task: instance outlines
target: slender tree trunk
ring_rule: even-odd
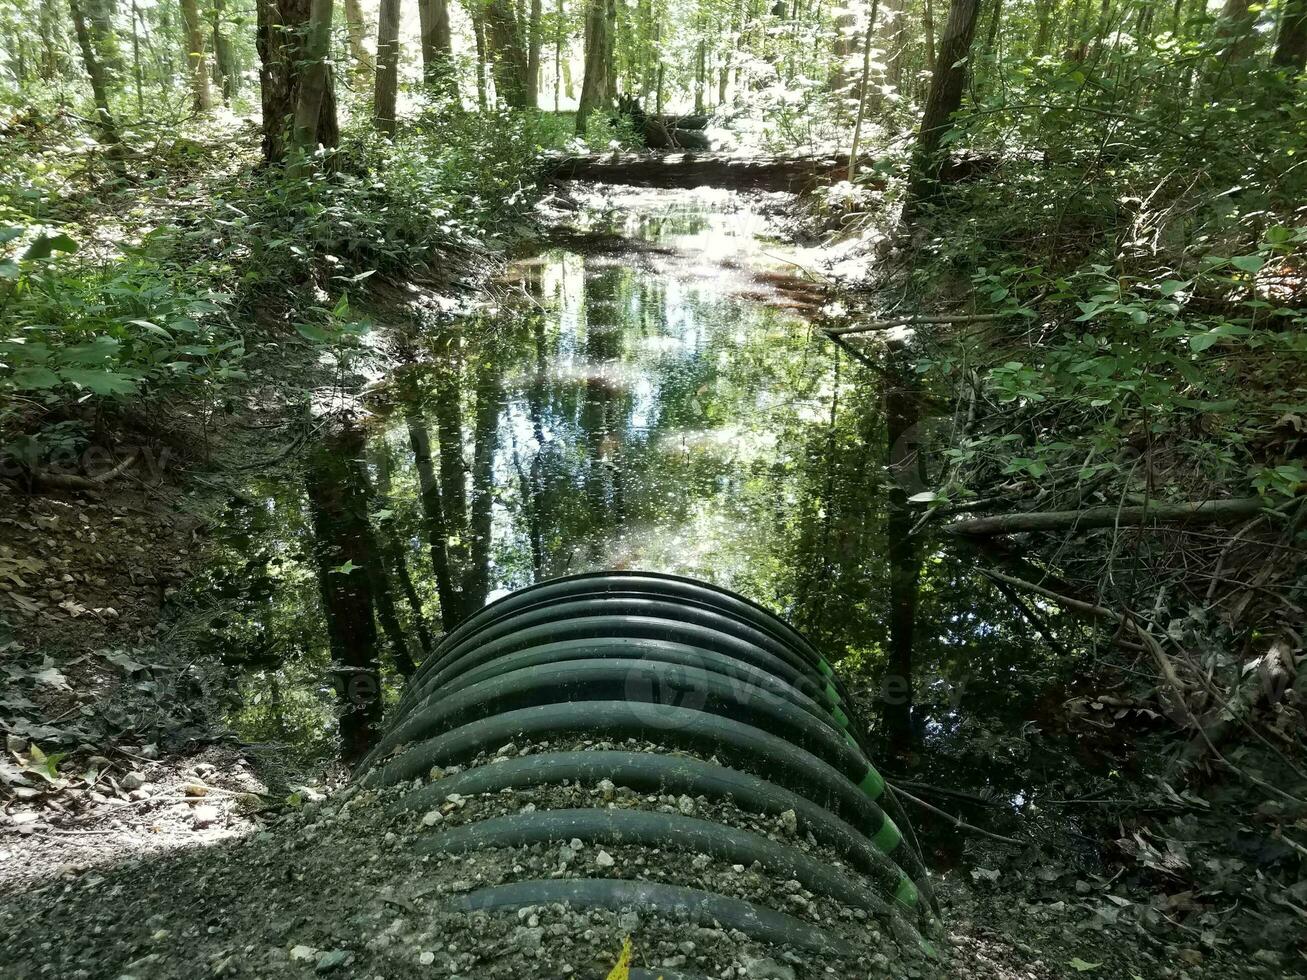
[[[486,603],[490,582],[492,515],[494,492],[494,460],[498,447],[501,377],[499,369],[493,360],[480,368],[478,373],[474,429],[474,447],[469,528],[471,558],[466,595],[469,614]]]
[[[1273,61],[1274,66],[1287,70],[1291,77],[1301,74],[1307,64],[1307,0],[1285,0]]]
[[[41,40],[41,56],[38,76],[44,81],[52,81],[62,75],[64,67],[63,40],[64,32],[56,0],[40,0],[38,20]]]
[[[215,74],[221,85],[221,90],[224,104],[229,105],[238,92],[239,86],[239,73],[232,44],[230,40],[223,31],[223,22],[225,11],[225,0],[213,0],[211,10]]]
[[[384,567],[387,575],[398,581],[410,611],[409,617],[412,629],[416,632],[423,657],[430,654],[434,644],[421,599],[414,585],[407,563],[407,549],[400,544],[393,514],[377,517],[377,533]],[[393,459],[389,444],[383,439],[378,441],[376,465],[378,476],[377,485],[383,509],[390,510],[392,502],[392,493],[390,475],[393,468]]]
[[[450,98],[457,98],[458,91],[452,55],[452,40],[448,5],[447,0],[418,0],[424,84],[443,89]],[[473,9],[474,26],[479,30],[479,9],[479,5]]]
[[[485,110],[488,104],[487,79],[487,70],[488,58],[486,37],[487,33],[483,8],[478,2],[473,8],[471,16],[475,42],[476,60],[476,78],[478,105],[480,109]]]
[[[349,49],[356,77],[363,79],[371,77],[375,70],[375,65],[372,56],[368,51],[365,42],[367,31],[360,0],[344,0],[344,6]]]
[[[936,60],[936,44],[934,20],[934,11],[933,0],[924,0],[922,25],[925,44],[925,67],[928,72],[934,72]],[[1051,7],[1051,3],[1046,0],[1040,6],[1041,11]]]
[[[396,112],[400,45],[399,41],[401,0],[381,0],[378,25],[377,64],[374,94],[374,124],[379,131],[392,137],[396,134]]]
[[[850,152],[848,175],[848,180],[853,183],[856,179],[861,136],[866,109],[869,86],[872,44],[875,33],[879,4],[879,0],[872,0],[868,21],[864,36],[862,65],[857,114]]]
[[[131,25],[132,52],[133,64],[133,81],[138,115],[144,116],[143,87],[143,77],[140,53],[139,11],[136,0],[131,0],[131,8],[132,12]]]
[[[898,751],[906,751],[914,740],[912,725],[915,617],[921,562],[910,531],[915,518],[907,503],[908,495],[904,487],[922,482],[922,461],[919,449],[905,438],[918,422],[920,396],[915,385],[915,373],[902,351],[892,353],[893,377],[888,383],[886,401],[887,466],[896,479],[890,482],[886,525],[890,587],[888,677],[882,686],[886,730],[891,746]]]
[[[542,31],[542,0],[530,0],[530,11],[528,25],[527,90],[526,101],[528,107],[534,109],[538,108],[541,71]]]
[[[967,77],[967,65],[976,25],[979,0],[951,0],[949,15],[941,39],[939,53],[913,155],[908,195],[904,206],[903,221],[912,220],[919,205],[934,195],[939,185],[939,174],[942,161],[940,150],[943,138],[952,126],[952,116],[960,108]]]
[[[610,105],[611,93],[612,28],[616,12],[614,0],[589,0],[585,28],[585,70],[580,100],[576,116],[576,133],[584,135],[589,116],[593,111],[606,109]]]
[[[304,54],[306,63],[303,72],[296,101],[292,133],[293,144],[306,153],[313,153],[322,142],[319,132],[322,113],[332,81],[328,62],[333,11],[333,0],[311,0]]]
[[[314,551],[340,706],[339,728],[344,761],[357,762],[375,744],[382,703],[372,580],[366,570],[375,563],[368,547],[371,537],[366,498],[354,478],[351,464],[362,448],[362,435],[352,427],[328,439],[310,457],[305,478],[314,532]]]
[[[887,20],[886,57],[886,79],[889,85],[901,93],[903,89],[903,71],[905,40],[907,35],[905,22],[906,18],[905,0],[887,0],[887,8],[890,15]]]
[[[209,85],[209,71],[206,63],[205,46],[205,35],[196,0],[180,0],[180,8],[183,21],[192,95],[192,107],[195,112],[202,113],[211,111],[212,103]]]
[[[1033,54],[1037,57],[1043,57],[1048,54],[1048,50],[1051,34],[1052,15],[1055,4],[1050,2],[1038,3],[1037,30],[1033,50]]]
[[[107,89],[104,73],[98,59],[81,5],[81,0],[68,0],[79,47],[81,51],[84,65],[91,85],[101,143],[106,149],[105,156],[114,172],[121,177],[126,173],[122,157],[122,147],[116,121],[109,107]]]
[[[88,24],[93,46],[100,62],[107,89],[111,88],[123,70],[123,58],[117,34],[113,22],[116,4],[116,0],[84,0],[83,10],[88,20]]]
[[[701,115],[704,111],[705,63],[706,49],[704,40],[700,39],[696,49],[696,69],[694,95],[694,112]]]
[[[563,0],[557,0],[556,7],[555,42],[554,104],[555,113],[560,112],[560,102],[564,47],[563,42]]]
[[[446,632],[450,631],[462,620],[461,603],[453,585],[448,554],[446,526],[440,489],[432,459],[429,434],[421,416],[415,410],[408,413],[406,419],[418,477],[426,531],[439,602],[442,628]]]
[[[991,0],[992,10],[985,41],[985,51],[992,54],[996,47],[998,35],[1002,20],[1002,0]],[[1105,8],[1111,0],[1104,0],[1103,4]]]
[[[525,108],[528,104],[528,57],[517,16],[509,0],[490,0],[485,9],[484,18],[490,59],[492,64],[498,99],[511,108]]]

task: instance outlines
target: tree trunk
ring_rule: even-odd
[[[374,95],[374,124],[380,132],[393,137],[396,131],[396,110],[400,46],[399,41],[401,0],[381,0],[379,13],[377,51],[377,64]]]
[[[263,112],[263,146],[265,159],[271,162],[283,161],[290,144],[291,124],[296,111],[309,57],[307,51],[310,0],[258,0],[258,19],[257,42],[261,60],[261,93]],[[317,144],[333,148],[338,142],[336,108],[333,87],[326,84],[322,97],[316,131]]]
[[[944,528],[950,534],[982,537],[1022,532],[1087,530],[1100,528],[1143,526],[1154,524],[1220,524],[1240,521],[1260,513],[1266,504],[1260,497],[1174,503],[1156,502],[1145,505],[1127,506],[1105,505],[1074,511],[1029,512],[963,520],[948,525]]]
[[[471,558],[466,591],[466,600],[469,614],[484,605],[489,595],[492,534],[492,517],[494,494],[494,460],[498,448],[499,414],[501,399],[501,374],[494,362],[482,365],[478,372],[474,429],[474,445],[469,530]]]
[[[422,416],[414,409],[407,414],[406,419],[418,477],[425,527],[440,606],[441,626],[447,634],[462,620],[459,597],[453,586],[447,546],[447,532],[440,489],[432,459],[429,434]]]
[[[891,353],[891,376],[886,391],[887,468],[894,477],[889,486],[886,525],[889,574],[889,642],[887,672],[882,693],[886,733],[893,750],[903,752],[910,748],[913,738],[912,713],[915,616],[921,562],[910,531],[915,519],[908,505],[906,486],[917,486],[923,482],[923,462],[920,450],[908,436],[918,423],[920,394],[915,385],[916,375],[902,350]]]
[[[180,6],[183,23],[192,94],[192,108],[196,113],[210,112],[212,104],[209,86],[209,75],[205,53],[205,36],[196,0],[180,0]]]
[[[452,66],[449,60],[449,26],[448,7],[445,0],[418,0],[419,27],[424,83],[433,87],[440,87],[452,81]]]
[[[960,108],[967,77],[967,63],[975,31],[979,0],[951,0],[949,15],[941,39],[939,53],[913,155],[908,195],[904,205],[903,220],[912,221],[918,206],[936,193],[939,185],[939,174],[942,163],[941,146],[943,138],[952,126],[952,116]]]
[[[553,106],[555,114],[560,111],[564,51],[562,18],[563,20],[563,0],[556,0],[555,11],[556,15],[554,43],[554,57]]]
[[[925,45],[925,67],[928,72],[934,72],[936,60],[936,47],[933,0],[924,0],[923,19],[922,23]],[[1052,7],[1051,2],[1046,2],[1040,5],[1041,11]]]
[[[238,92],[239,86],[239,72],[232,43],[223,31],[223,21],[225,10],[225,0],[213,0],[211,11],[215,74],[220,84],[224,104],[229,105]]]
[[[1272,63],[1279,68],[1286,69],[1291,78],[1300,74],[1307,65],[1307,0],[1285,0],[1279,33]]]
[[[325,441],[310,456],[305,477],[314,534],[314,552],[341,713],[339,727],[343,760],[351,763],[360,760],[376,741],[382,706],[372,583],[367,570],[375,563],[368,550],[371,537],[366,498],[354,478],[353,461],[362,450],[362,434],[352,426]]]
[[[320,143],[318,131],[327,90],[333,86],[328,62],[333,11],[333,0],[311,0],[309,21],[307,26],[304,55],[305,62],[296,102],[292,132],[293,144],[307,154],[315,152]]]
[[[482,5],[477,1],[473,6],[471,17],[475,41],[476,63],[476,82],[478,105],[480,109],[485,110],[488,104],[487,81],[487,52],[485,18]]]
[[[123,56],[113,22],[116,4],[116,0],[88,0],[83,7],[93,46],[100,62],[106,87],[111,87],[116,77],[122,74],[123,66]]]
[[[1002,0],[991,0],[992,6],[992,11],[985,42],[985,51],[991,54],[995,50],[1002,18]],[[1103,0],[1103,6],[1105,10],[1111,0]]]
[[[136,0],[131,0],[131,30],[133,79],[137,111],[138,116],[144,116],[143,84],[143,73],[140,50],[140,35],[139,10]]]
[[[886,57],[886,82],[898,92],[902,93],[903,60],[906,37],[905,23],[906,17],[905,0],[887,0],[887,9],[890,15],[887,19]]]
[[[1251,55],[1256,44],[1257,38],[1254,28],[1258,13],[1250,9],[1251,4],[1250,0],[1226,0],[1217,23],[1216,32],[1222,43],[1221,68],[1228,64],[1241,62]]]
[[[524,44],[518,19],[509,0],[491,0],[485,7],[484,18],[489,52],[498,99],[511,108],[525,108],[528,104],[528,55]]]
[[[401,545],[392,512],[391,516],[379,516],[377,523],[378,530],[377,535],[386,574],[398,582],[409,607],[411,628],[416,632],[423,657],[430,654],[434,646],[433,639],[424,613],[422,601],[414,585],[407,563],[407,548]],[[378,475],[377,486],[383,509],[389,510],[392,505],[392,492],[390,476],[394,464],[390,446],[384,439],[377,442],[376,468]]]
[[[1051,34],[1052,15],[1054,3],[1043,3],[1038,6],[1037,30],[1032,53],[1037,57],[1042,57],[1048,54],[1048,50]]]
[[[97,57],[80,0],[68,0],[77,39],[91,87],[96,111],[96,122],[100,135],[100,143],[106,147],[105,155],[113,171],[120,176],[124,176],[126,171],[122,158],[122,147],[115,119],[109,107],[107,89],[104,73]]]
[[[529,108],[538,108],[541,70],[542,30],[542,0],[530,0],[530,10],[528,32],[527,84],[526,101]]]
[[[41,0],[39,11],[39,29],[41,41],[41,55],[38,76],[44,81],[51,81],[61,76],[64,70],[63,27],[57,6],[57,0]]]
[[[589,115],[594,111],[606,109],[610,105],[611,94],[612,28],[616,13],[615,0],[589,0],[585,26],[585,68],[581,94],[576,116],[576,133],[585,135]]]
[[[366,26],[360,0],[344,0],[344,5],[349,49],[356,77],[364,79],[372,75],[375,70],[373,59],[365,44]]]
[[[872,0],[868,21],[864,36],[862,69],[858,93],[858,107],[849,160],[848,179],[851,183],[856,179],[859,148],[866,108],[870,74],[872,42],[875,32],[879,4],[879,0]]]

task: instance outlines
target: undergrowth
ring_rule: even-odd
[[[64,456],[104,437],[108,419],[131,399],[175,399],[212,408],[225,385],[241,378],[246,336],[255,316],[273,310],[312,340],[341,315],[341,300],[374,275],[446,285],[474,277],[480,258],[516,232],[533,203],[543,149],[563,139],[556,122],[539,114],[499,112],[471,113],[434,106],[403,128],[392,143],[361,124],[345,130],[339,150],[305,177],[258,163],[253,129],[197,128],[132,163],[128,183],[116,182],[85,153],[86,136],[75,116],[32,111],[10,119],[0,167],[0,425],[8,474],[36,472],[56,451]]]

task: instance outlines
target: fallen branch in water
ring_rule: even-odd
[[[861,333],[882,331],[906,326],[993,322],[1012,315],[1008,313],[974,314],[912,316],[894,319],[878,320],[841,327],[823,328],[826,334],[833,337]]]
[[[1083,530],[1110,527],[1141,526],[1152,523],[1190,523],[1215,524],[1240,520],[1255,515],[1265,508],[1265,501],[1259,497],[1168,503],[1158,502],[1133,506],[1102,505],[1079,510],[1006,514],[960,521],[945,525],[943,530],[952,535],[979,537],[1034,531]]]
[[[896,783],[893,788],[896,794],[945,819],[959,829],[977,833],[1000,842],[1020,847],[1026,846],[1026,842],[992,832],[968,823],[929,803],[914,796],[903,789],[901,783]]]

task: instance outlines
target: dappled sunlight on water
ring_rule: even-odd
[[[389,699],[395,698],[403,658],[422,659],[426,640],[488,600],[543,579],[598,568],[638,568],[687,574],[735,589],[788,616],[869,687],[884,668],[887,630],[887,461],[883,376],[848,360],[787,303],[760,303],[751,292],[780,289],[789,275],[765,239],[766,221],[746,208],[707,208],[700,194],[641,194],[631,210],[593,219],[585,244],[553,249],[512,266],[496,310],[427,326],[418,334],[416,358],[368,392],[369,411],[322,435],[306,462],[307,482],[251,487],[251,503],[232,511],[207,585],[236,595],[240,611],[212,629],[214,649],[232,663],[238,693],[233,718],[252,738],[296,742],[307,752],[329,749],[340,677],[328,665],[369,643]],[[1021,629],[988,625],[1012,618],[958,557],[928,555],[920,592],[917,663],[922,735],[933,740],[964,730],[951,696],[1019,700],[1009,668],[1038,656]],[[348,645],[332,638],[343,619],[352,631]],[[324,587],[337,605],[324,612]]]

